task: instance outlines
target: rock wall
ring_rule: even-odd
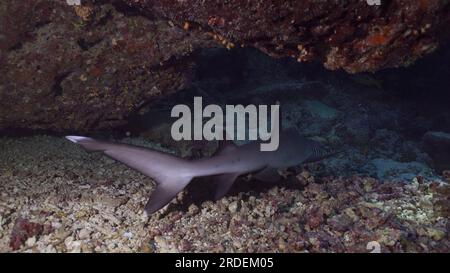
[[[13,1],[9,0],[0,2],[0,116],[0,129],[16,128],[41,129],[55,131],[88,131],[115,127],[123,124],[129,114],[141,110],[152,99],[169,94],[182,88],[189,82],[193,71],[191,53],[198,46],[208,46],[203,34],[188,33],[163,21],[150,19],[129,12],[121,5],[107,3],[74,7],[67,5],[65,1],[47,0],[35,0]]]
[[[344,69],[351,73],[366,71],[374,71],[389,67],[395,67],[409,65],[419,58],[433,51],[449,35],[450,11],[450,2],[443,0],[421,0],[413,1],[397,0],[383,1],[381,6],[371,6],[364,0],[330,0],[326,1],[308,0],[290,0],[286,1],[268,0],[243,0],[215,1],[193,0],[189,1],[167,0],[123,0],[130,4],[170,19],[187,29],[201,29],[229,48],[237,46],[250,46],[255,47],[274,57],[290,56],[300,61],[319,60],[329,69]]]
[[[123,125],[131,114],[148,109],[149,104],[187,86],[195,70],[193,56],[196,49],[221,45],[230,49],[237,47],[254,47],[274,57],[290,56],[300,61],[320,60],[328,69],[343,69],[349,72],[373,71],[389,67],[406,66],[435,49],[449,37],[450,2],[442,0],[403,1],[399,0],[383,1],[382,7],[370,6],[364,1],[323,1],[303,0],[299,1],[237,0],[222,1],[128,0],[85,0],[82,6],[69,6],[64,0],[4,0],[0,5],[0,129],[50,130],[56,132],[102,130]]]

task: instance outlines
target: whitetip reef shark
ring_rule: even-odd
[[[253,141],[237,147],[232,141],[225,141],[214,155],[210,157],[192,160],[181,159],[176,156],[147,148],[125,144],[113,143],[82,136],[66,136],[67,139],[80,145],[88,151],[98,151],[153,179],[157,185],[145,207],[145,212],[149,215],[164,207],[196,177],[215,176],[215,182],[217,186],[215,194],[215,200],[222,198],[229,190],[237,177],[247,174],[254,174],[255,178],[264,181],[272,181],[280,179],[277,169],[292,167],[307,162],[317,161],[334,154],[328,153],[319,142],[314,141],[299,135],[295,129],[287,129],[280,134],[280,145],[276,151],[260,151],[260,141]]]

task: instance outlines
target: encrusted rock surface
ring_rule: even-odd
[[[361,0],[339,1],[293,0],[286,1],[248,0],[213,1],[193,0],[189,1],[167,0],[123,0],[131,4],[168,18],[188,30],[200,29],[213,37],[229,49],[238,46],[250,46],[255,47],[273,56],[290,56],[300,61],[319,60],[329,69],[344,69],[349,72],[374,71],[388,67],[405,66],[432,51],[449,36],[450,2],[442,0],[405,1],[401,0],[385,1],[379,6],[372,6]]]
[[[205,38],[202,34],[188,33],[163,21],[153,20],[131,13],[124,7],[118,4],[100,4],[75,7],[67,5],[65,1],[47,0],[32,0],[16,1],[9,0],[0,2],[0,129],[12,128],[43,129],[55,131],[102,129],[115,127],[122,124],[129,114],[141,109],[152,99],[178,90],[187,84],[192,74],[192,62],[189,56],[199,43],[206,47]]]
[[[19,1],[7,0],[0,2],[0,129],[41,129],[55,131],[90,131],[121,126],[130,115],[146,108],[156,98],[163,97],[186,86],[190,81],[193,71],[192,52],[196,49],[222,44],[225,48],[254,47],[274,57],[290,56],[300,61],[317,60],[330,69],[344,69],[349,72],[373,71],[385,68],[407,65],[437,48],[449,35],[450,4],[445,0],[427,1],[385,1],[380,7],[367,5],[366,1],[308,1],[243,1],[237,0],[225,1],[125,0],[103,1],[85,0],[82,6],[70,6],[63,0],[29,0]]]

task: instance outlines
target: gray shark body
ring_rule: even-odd
[[[154,179],[157,184],[156,190],[152,194],[145,208],[146,214],[152,214],[168,204],[194,177],[215,176],[217,187],[215,194],[216,199],[223,197],[228,191],[238,176],[254,172],[256,178],[264,180],[273,180],[277,169],[295,166],[305,162],[317,161],[328,155],[319,143],[301,136],[295,130],[288,130],[280,133],[280,144],[278,150],[270,152],[260,152],[260,141],[254,141],[239,147],[228,141],[213,157],[191,160],[187,160],[168,154],[146,148],[123,144],[112,143],[79,136],[66,136],[67,139],[82,146],[89,151],[101,151],[106,155]]]

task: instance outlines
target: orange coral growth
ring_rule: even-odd
[[[429,5],[429,1],[427,0],[420,0],[419,3],[419,8],[422,10],[427,10]]]
[[[101,68],[95,66],[90,69],[90,73],[89,74],[94,77],[98,77],[102,75],[103,72]]]
[[[381,33],[377,33],[370,36],[367,40],[369,45],[374,46],[380,46],[385,45],[389,42],[390,38],[386,35]]]
[[[211,26],[224,26],[225,24],[225,19],[221,17],[215,16],[211,17],[210,17],[208,21],[208,25]]]

